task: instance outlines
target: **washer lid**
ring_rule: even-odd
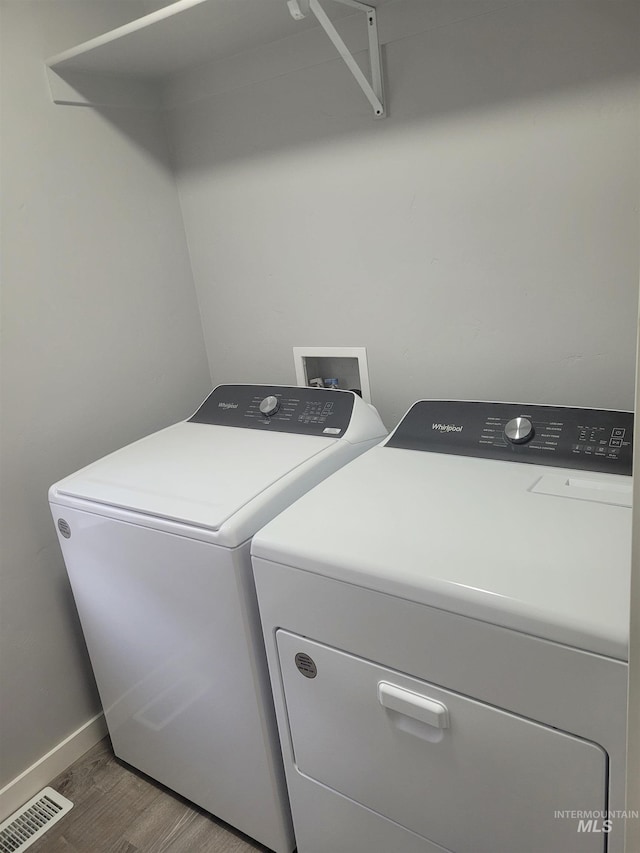
[[[189,422],[182,422],[140,440],[84,468],[56,484],[56,493],[219,531],[228,519],[284,476],[308,460],[331,447],[336,440],[323,437],[251,430]]]
[[[257,533],[252,542],[253,555],[360,586],[616,658],[627,660],[631,536],[630,477],[378,446],[368,452],[313,489]]]

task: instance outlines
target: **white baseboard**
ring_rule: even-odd
[[[38,792],[105,736],[107,731],[104,715],[100,713],[58,744],[49,752],[0,790],[0,821],[4,820]]]

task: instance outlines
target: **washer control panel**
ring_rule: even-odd
[[[301,387],[250,385],[220,385],[214,389],[198,410],[189,420],[193,422],[234,427],[323,436],[331,438],[338,438],[345,434],[351,420],[354,404],[353,392]]]
[[[551,466],[632,475],[633,416],[631,412],[505,403],[447,401],[418,401],[408,412],[385,444],[390,447],[521,462]]]

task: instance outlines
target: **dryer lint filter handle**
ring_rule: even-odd
[[[632,483],[630,479],[622,482],[610,480],[605,481],[551,474],[544,474],[530,489],[531,493],[588,501],[616,506],[632,507]]]

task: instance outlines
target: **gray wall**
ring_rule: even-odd
[[[380,10],[381,31],[394,34],[385,49],[390,118],[374,122],[369,106],[339,59],[319,63],[312,33],[190,75],[173,88],[191,102],[171,110],[171,130],[179,187],[213,379],[293,382],[292,345],[367,346],[373,399],[390,428],[416,397],[518,400],[603,407],[633,407],[638,266],[640,5],[632,2],[538,2],[516,3],[409,0],[389,4]],[[285,57],[296,56],[287,74]],[[403,15],[414,22],[402,31]]]
[[[2,563],[0,633],[0,788],[98,712],[99,708],[46,498],[50,483],[119,446],[189,414],[211,386],[175,183],[168,164],[163,126],[158,115],[120,111],[106,115],[90,109],[54,106],[49,99],[42,59],[140,14],[136,3],[30,2],[19,0],[1,5],[2,196],[2,442],[1,446],[2,526]]]

